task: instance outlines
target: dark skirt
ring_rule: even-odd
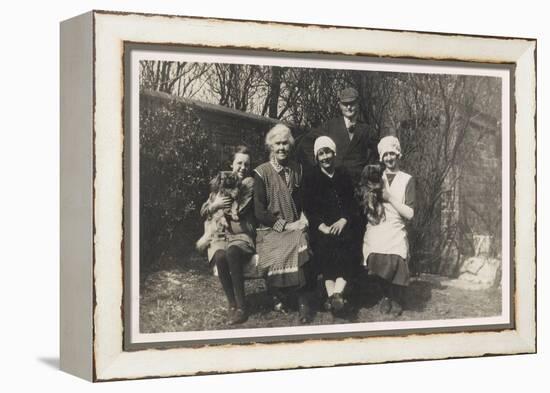
[[[316,236],[313,248],[314,258],[317,264],[318,272],[322,275],[324,280],[335,280],[341,276],[348,282],[354,272],[354,267],[359,263],[353,248],[352,235],[351,231],[345,231],[342,235],[337,237],[320,233]]]
[[[255,253],[254,241],[252,237],[246,233],[234,234],[221,233],[217,233],[212,240],[208,250],[208,256],[209,266],[212,267],[214,266],[214,262],[213,257],[216,252],[220,250],[226,251],[230,246],[234,246],[239,248],[243,251],[251,255]]]
[[[406,286],[409,284],[410,275],[407,261],[402,258],[401,256],[393,254],[384,254],[372,253],[368,255],[367,266],[369,274],[376,275],[395,285]]]

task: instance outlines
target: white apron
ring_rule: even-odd
[[[405,220],[401,216],[389,202],[383,203],[386,218],[377,225],[367,224],[363,244],[363,265],[366,265],[369,254],[374,253],[399,255],[406,260],[408,256],[408,243],[405,225]],[[400,202],[404,204],[406,187],[411,177],[410,175],[402,171],[398,171],[389,187],[389,193]],[[387,182],[386,172],[384,177]]]

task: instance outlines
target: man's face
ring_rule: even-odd
[[[349,102],[339,102],[339,105],[343,116],[351,120],[353,120],[357,114],[358,108],[358,102],[356,99],[355,101]]]

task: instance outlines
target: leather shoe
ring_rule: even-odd
[[[231,325],[240,324],[246,322],[248,318],[248,315],[245,310],[240,309],[236,309],[233,313],[229,322]]]
[[[309,306],[306,302],[301,302],[299,305],[299,320],[301,324],[306,324],[311,322],[312,318]]]
[[[332,307],[332,296],[331,296],[327,298],[323,304],[323,309],[326,311],[331,311]]]
[[[344,305],[345,303],[341,293],[335,293],[332,297],[331,305],[333,310],[333,311],[337,312],[341,311],[344,307]]]
[[[385,314],[389,314],[392,308],[392,302],[388,297],[384,297],[380,300],[379,305],[379,309],[380,313]]]
[[[391,314],[396,317],[401,315],[403,311],[402,306],[394,300],[392,300],[391,303]]]

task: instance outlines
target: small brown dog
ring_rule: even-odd
[[[226,197],[230,197],[232,201],[231,207],[224,209],[220,209],[213,213],[212,216],[207,218],[204,224],[204,234],[196,243],[197,250],[202,251],[208,248],[215,233],[229,228],[228,218],[238,221],[238,210],[239,206],[238,201],[241,190],[241,181],[236,173],[229,171],[221,171],[218,175],[211,180],[210,185],[211,193],[210,191],[209,202],[213,202],[217,196]]]
[[[357,194],[360,203],[369,223],[375,226],[385,219],[385,212],[383,204],[382,192],[384,187],[383,174],[385,168],[383,164],[369,164],[371,165],[366,165],[362,172],[359,187]]]

